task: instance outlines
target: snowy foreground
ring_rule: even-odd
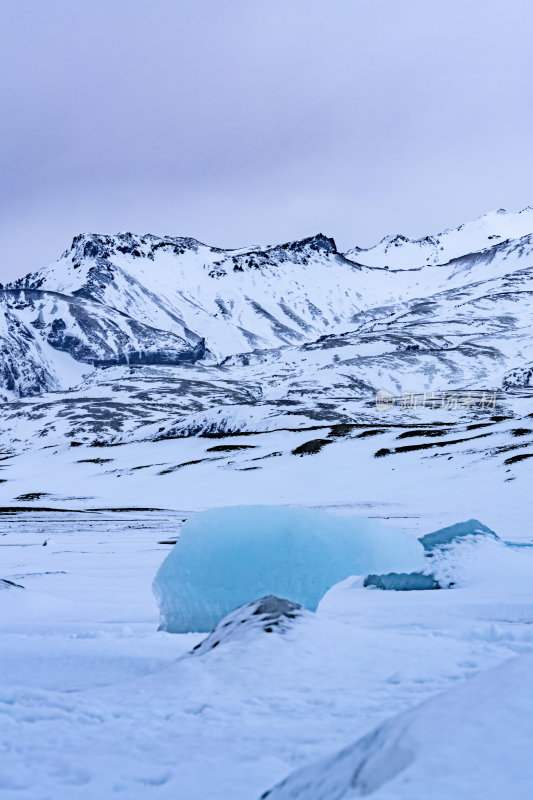
[[[118,797],[183,800],[257,800],[265,793],[269,800],[332,800],[362,796],[391,800],[431,798],[531,798],[533,786],[533,581],[533,547],[511,547],[489,537],[461,542],[435,561],[435,571],[457,584],[451,590],[399,592],[363,588],[361,577],[351,577],[329,590],[315,613],[304,611],[281,633],[267,633],[260,626],[190,654],[206,635],[158,633],[159,614],[151,587],[155,575],[187,513],[138,511],[50,512],[27,511],[0,515],[0,576],[26,588],[4,584],[0,591],[0,797],[39,800]],[[402,520],[407,530],[419,536],[436,529],[429,521]],[[531,543],[532,536],[522,528],[521,544]],[[513,534],[498,528],[501,539],[519,538]]]

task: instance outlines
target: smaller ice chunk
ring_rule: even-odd
[[[498,540],[499,538],[495,532],[477,520],[473,519],[467,521],[458,523],[438,530],[421,537],[419,540],[426,551],[430,551],[436,548],[448,545],[463,537],[470,536],[488,536]]]
[[[375,520],[334,515],[326,512],[280,506],[239,506],[213,509],[196,514],[185,523],[176,544],[159,569],[153,586],[161,613],[161,629],[171,632],[208,632],[224,617],[238,607],[268,595],[283,597],[314,612],[328,588],[350,576],[394,570],[422,570],[424,566],[423,550],[416,537]]]
[[[364,587],[373,587],[384,590],[400,591],[427,590],[440,589],[441,587],[437,580],[431,575],[425,574],[418,572],[412,572],[410,573],[391,573],[378,575],[374,574],[368,575],[364,581]]]

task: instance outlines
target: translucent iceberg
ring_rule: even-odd
[[[415,537],[374,520],[333,515],[325,512],[276,506],[239,506],[207,510],[194,515],[182,528],[178,541],[161,566],[154,580],[153,589],[159,604],[162,630],[173,632],[208,632],[225,616],[238,607],[270,594],[288,599],[314,612],[326,590],[350,575],[397,570],[414,571],[424,568],[423,548]]]

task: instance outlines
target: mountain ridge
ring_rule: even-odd
[[[528,207],[517,214],[497,211],[436,236],[413,240],[403,237],[385,237],[377,246],[359,253],[381,250],[380,262],[368,265],[356,262],[338,250],[334,240],[321,233],[281,244],[227,250],[206,245],[193,238],[132,234],[79,234],[56,262],[5,285],[0,294],[4,317],[0,386],[6,399],[70,389],[97,369],[112,366],[173,366],[178,369],[191,364],[272,363],[270,352],[282,360],[291,350],[332,336],[331,341],[364,323],[366,331],[388,319],[388,332],[399,314],[412,320],[411,329],[421,332],[426,326],[419,309],[440,308],[448,303],[449,313],[461,320],[457,304],[460,295],[475,314],[481,302],[494,304],[499,284],[508,345],[517,339],[517,330],[526,329],[515,304],[509,304],[511,282],[526,308],[533,254],[533,209]],[[416,263],[391,269],[386,248],[407,249],[403,262],[413,247],[435,247],[437,242],[446,254],[463,243],[489,245],[463,253],[443,263]],[[507,353],[504,373],[519,374],[533,359],[533,355],[522,343],[514,359]],[[446,342],[454,325],[443,321],[436,341]],[[483,309],[484,330],[494,330],[488,309]],[[532,230],[517,238],[503,238],[504,233],[520,233],[529,226]],[[461,341],[478,325],[473,318]],[[491,300],[480,300],[485,287]],[[499,352],[501,342],[493,342]]]
[[[444,263],[469,252],[478,251],[492,246],[496,240],[518,239],[533,232],[533,207],[528,206],[517,212],[511,212],[501,209],[484,214],[476,219],[453,228],[446,229],[438,233],[417,238],[411,238],[401,234],[385,236],[376,244],[368,248],[354,247],[346,252],[347,257],[354,257],[367,266],[373,265],[391,260],[397,264],[398,268],[405,268],[406,263],[423,266],[429,263],[433,264]]]

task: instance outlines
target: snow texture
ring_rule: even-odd
[[[272,506],[237,506],[210,510],[197,514],[183,526],[177,543],[158,571],[153,586],[161,614],[161,629],[173,633],[200,632],[209,631],[225,616],[238,607],[265,595],[273,594],[300,604],[314,612],[323,595],[336,583],[353,574],[363,574],[371,570],[415,569],[423,566],[423,550],[414,537],[373,520],[337,516],[324,512]]]
[[[533,761],[530,756],[533,737],[533,655],[529,654],[512,660],[389,720],[338,753],[296,773],[271,791],[261,794],[263,800],[351,800],[365,795],[378,800],[417,800],[428,797],[434,800],[448,800],[452,798],[476,798],[490,800],[511,797],[515,800],[528,800],[533,784]]]

